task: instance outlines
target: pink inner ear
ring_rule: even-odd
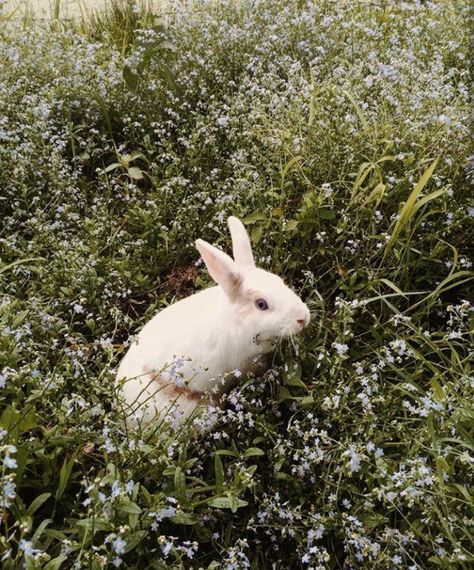
[[[221,286],[228,296],[234,299],[238,293],[243,279],[240,273],[233,268],[221,264],[219,259],[212,271],[208,266],[208,268],[210,273],[214,280]]]
[[[237,268],[236,264],[229,256],[202,240],[197,240],[196,245],[202,256],[208,270],[215,282],[219,284],[229,297],[234,299],[240,287],[242,281],[242,277]]]

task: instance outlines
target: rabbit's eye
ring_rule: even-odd
[[[257,307],[261,310],[266,310],[268,309],[268,305],[266,301],[263,299],[258,299],[255,303]]]

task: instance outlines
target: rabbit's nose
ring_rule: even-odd
[[[305,306],[304,310],[297,320],[298,324],[301,325],[302,328],[308,325],[310,321],[310,314],[309,309]]]

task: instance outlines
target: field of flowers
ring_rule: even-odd
[[[473,15],[467,0],[399,1],[218,0],[211,2],[176,2],[161,16],[144,3],[114,3],[106,14],[75,22],[12,20],[0,0],[0,447],[2,462],[0,556],[2,569],[128,568],[173,569],[378,569],[473,568],[474,396],[472,274],[474,150],[469,130],[469,34]],[[259,265],[285,277],[311,308],[312,322],[295,344],[282,342],[262,375],[242,377],[221,412],[198,416],[190,425],[166,426],[157,423],[144,430],[127,428],[119,411],[113,373],[133,336],[158,309],[211,283],[193,243],[199,237],[231,250],[225,220],[234,213],[248,226]]]

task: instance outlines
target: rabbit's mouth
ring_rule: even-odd
[[[261,333],[256,333],[258,334],[253,337],[253,343],[257,345],[261,345],[268,344],[276,345],[278,342],[278,336],[271,336],[267,337],[265,336]]]
[[[300,333],[303,330],[304,326],[298,323],[294,325],[292,324],[288,324],[282,327],[280,333],[279,337],[285,338],[293,336]]]

